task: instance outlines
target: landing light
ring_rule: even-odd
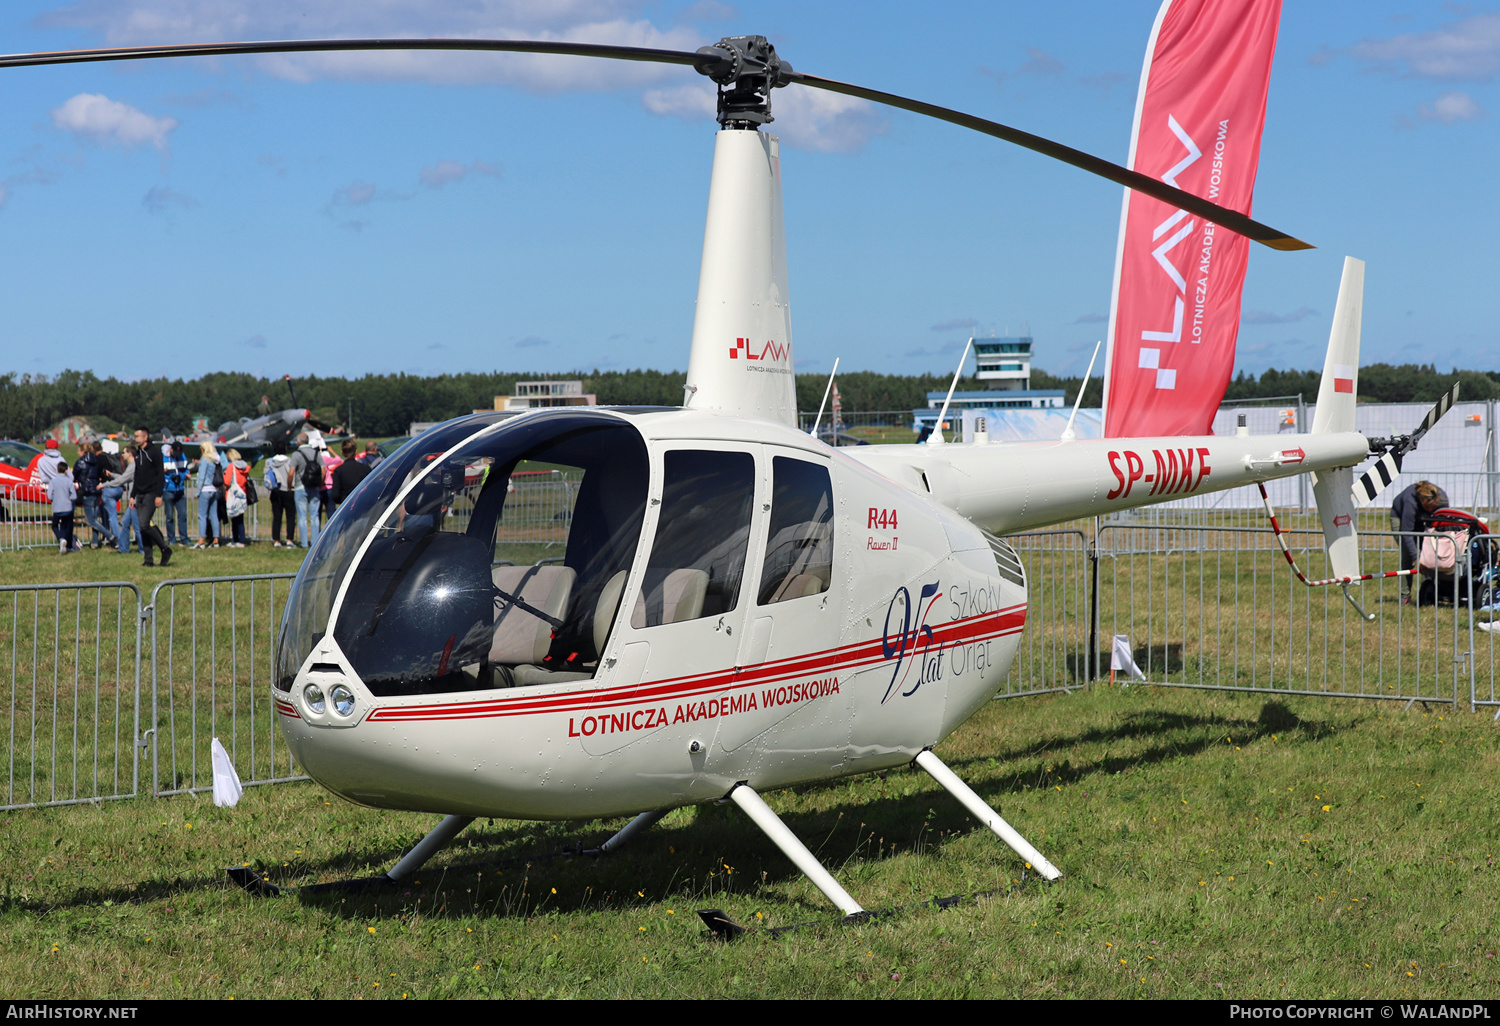
[[[353,712],[355,705],[355,697],[352,691],[346,685],[340,684],[334,687],[331,692],[331,698],[336,712],[343,716],[348,716]]]
[[[304,689],[303,696],[308,708],[313,712],[321,715],[325,710],[325,698],[321,687],[315,684],[309,684]]]

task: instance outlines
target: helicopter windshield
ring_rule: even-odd
[[[386,509],[421,454],[413,449],[385,459],[336,510],[303,563],[288,595],[277,652],[275,684],[282,691],[290,690],[294,678],[309,652],[324,635],[338,585],[380,513]],[[494,417],[487,424],[468,417],[435,426],[423,436],[427,451],[444,451],[493,424]]]
[[[641,535],[649,471],[645,445],[635,427],[607,415],[560,412],[528,415],[502,427],[485,430],[447,449],[425,435],[378,468],[385,475],[370,515],[351,518],[343,532],[356,550],[368,536],[369,547],[347,573],[349,583],[331,631],[363,683],[377,696],[442,693],[592,677],[619,596],[602,597],[611,581],[630,566]],[[340,563],[342,549],[330,547],[327,558]]]

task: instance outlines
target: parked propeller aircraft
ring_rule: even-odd
[[[385,879],[404,879],[476,816],[551,819],[636,816],[602,851],[617,847],[674,807],[728,799],[743,809],[845,914],[862,909],[759,798],[764,789],[918,764],[1049,880],[1060,873],[949,770],[932,750],[996,693],[1014,658],[1027,617],[1026,570],[1000,534],[1316,470],[1338,552],[1353,535],[1349,472],[1371,449],[1353,426],[1363,264],[1346,261],[1314,431],[1301,435],[1070,440],[1041,444],[955,444],[936,433],[926,444],[833,448],[797,429],[781,188],[783,156],[770,124],[774,88],[820,88],[899,107],[1022,145],[1146,193],[1278,249],[1306,246],[1241,214],[1057,143],[931,104],[794,71],[762,37],[732,37],[692,52],[553,42],[390,39],[241,43],[81,51],[0,58],[4,66],[175,56],[370,49],[459,49],[578,55],[690,66],[718,83],[718,130],[683,407],[575,408],[474,414],[435,427],[382,462],[340,508],[303,564],[287,601],[270,696],[295,759],[321,785],[355,803],[447,816]],[[578,478],[560,558],[517,567],[496,559],[514,520],[512,478],[538,466],[572,469]]]

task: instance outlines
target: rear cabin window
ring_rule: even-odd
[[[754,456],[744,452],[673,450],[665,454],[661,510],[639,602],[632,615],[632,627],[641,628],[723,614],[736,608],[743,580],[754,498],[755,472]]]
[[[833,501],[830,476],[826,466],[792,458],[778,456],[773,459],[773,495],[766,556],[762,569],[759,604],[765,605],[823,593],[829,589],[832,575],[833,536]]]

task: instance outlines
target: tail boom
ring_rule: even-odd
[[[862,447],[847,454],[918,493],[924,492],[988,530],[1001,534],[1111,513],[1295,475],[1356,465],[1366,457],[1369,444],[1363,435],[1352,431],[1314,435],[1161,437],[1155,438],[1079,440],[1037,444],[903,445]]]

